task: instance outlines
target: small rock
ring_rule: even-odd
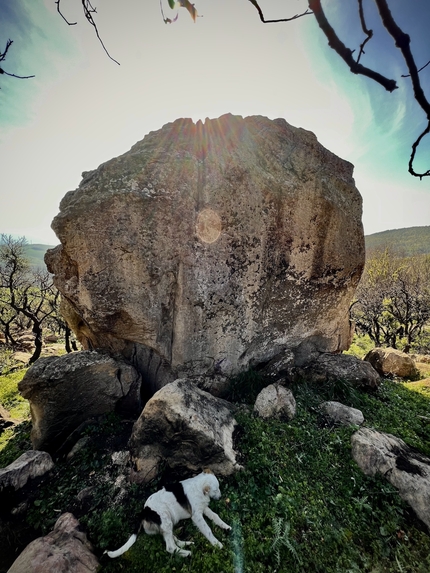
[[[290,420],[296,415],[296,404],[294,396],[290,390],[278,384],[270,384],[258,394],[254,407],[254,412],[258,414],[261,417],[266,419],[271,418],[285,418]]]
[[[31,479],[42,476],[54,467],[54,463],[50,455],[45,452],[32,450],[24,453],[11,464],[0,470],[0,491],[5,488],[12,487],[17,490],[25,486],[29,479]]]
[[[362,412],[355,408],[347,406],[335,401],[325,401],[320,406],[321,410],[334,422],[343,425],[361,425],[364,421],[364,417]]]

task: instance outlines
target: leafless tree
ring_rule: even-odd
[[[4,316],[19,318],[24,318],[31,327],[34,338],[35,349],[29,363],[34,363],[40,356],[43,344],[42,335],[43,323],[58,310],[57,300],[58,296],[57,291],[53,285],[52,276],[46,271],[32,271],[25,254],[25,248],[26,242],[25,238],[15,239],[11,236],[1,235],[0,248],[0,309]],[[16,342],[11,334],[11,321],[0,321],[6,328],[4,332],[8,331],[9,342],[16,345]]]
[[[430,324],[430,255],[419,255],[411,257],[400,257],[386,249],[382,251],[374,253],[366,263],[364,272],[356,293],[356,300],[351,309],[351,315],[359,331],[368,335],[377,346],[390,346],[395,348],[400,344],[404,351],[408,351],[424,331]]]

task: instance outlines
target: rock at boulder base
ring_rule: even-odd
[[[340,381],[344,381],[354,387],[361,388],[368,388],[372,389],[376,388],[380,385],[381,381],[380,377],[376,370],[367,362],[350,355],[324,353],[319,356],[305,365],[301,371],[301,375],[306,377],[308,381],[319,383]]]
[[[347,348],[350,336],[348,309],[364,265],[364,238],[361,220],[362,201],[352,176],[353,166],[325,149],[310,132],[292,127],[285,120],[227,115],[195,124],[189,119],[180,119],[147,136],[122,155],[85,174],[79,188],[66,194],[52,225],[62,244],[45,254],[47,264],[62,295],[64,315],[85,348],[100,348],[122,353],[132,359],[153,392],[174,378],[215,374],[232,375],[269,360],[308,339],[318,351],[338,351]]]
[[[100,565],[85,534],[79,530],[79,523],[70,512],[61,515],[55,524],[54,530],[44,537],[38,538],[28,545],[11,566],[7,573],[96,573]]]
[[[57,357],[40,358],[27,372],[18,386],[21,393],[30,403],[32,422],[31,440],[34,448],[54,452],[60,447],[69,434],[75,430],[81,423],[92,417],[96,417],[119,408],[128,400],[132,402],[131,407],[134,413],[140,411],[140,376],[131,365],[127,364],[121,359],[117,360],[107,355],[89,351],[83,351]]]
[[[230,404],[199,389],[188,380],[177,380],[160,389],[147,403],[140,417],[134,425],[129,445],[132,457],[138,473],[132,478],[136,481],[144,482],[151,481],[156,475],[163,461],[172,469],[179,468],[184,471],[195,472],[209,467],[215,474],[228,475],[241,468],[236,461],[236,454],[233,448],[233,432],[236,425]]]

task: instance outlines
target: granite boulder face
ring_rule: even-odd
[[[125,154],[107,162],[94,171],[84,173],[79,188],[65,195],[52,225],[62,244],[48,252],[45,260],[63,297],[63,313],[85,348],[120,352],[138,367],[152,393],[174,378],[218,374],[225,377],[271,359],[309,339],[313,350],[327,352],[340,351],[348,346],[350,331],[348,308],[364,266],[364,239],[361,219],[362,201],[352,176],[353,166],[325,149],[311,132],[293,127],[284,120],[227,115],[195,124],[191,119],[180,119],[148,135]]]

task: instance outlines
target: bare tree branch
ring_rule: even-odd
[[[366,76],[383,86],[387,91],[391,92],[398,88],[396,81],[388,78],[371,69],[366,67],[354,60],[352,55],[353,51],[345,46],[329,23],[325,15],[321,5],[321,0],[308,0],[309,7],[313,12],[320,28],[326,36],[330,47],[335,50],[338,55],[342,58],[349,67],[352,73]]]
[[[299,18],[303,16],[312,14],[312,11],[308,10],[307,10],[301,14],[297,14],[293,17],[280,19],[266,20],[263,13],[261,8],[256,0],[248,0],[257,10],[258,13],[261,21],[264,23],[271,23],[288,22]]]
[[[413,167],[413,163],[417,149],[423,137],[430,132],[430,104],[425,95],[420,82],[419,73],[413,56],[410,47],[410,36],[404,32],[396,23],[388,6],[386,0],[375,0],[384,26],[391,35],[395,41],[395,45],[401,50],[404,59],[408,68],[413,88],[415,99],[426,114],[428,122],[427,126],[412,146],[412,151],[409,162],[409,172],[414,176],[422,178],[430,175],[430,169],[422,173],[416,173]]]

